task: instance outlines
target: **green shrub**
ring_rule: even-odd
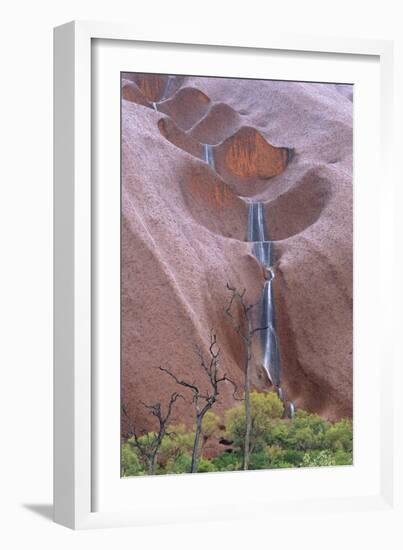
[[[210,472],[214,472],[218,471],[217,468],[213,462],[207,459],[203,458],[201,458],[198,463],[198,467],[197,471],[200,473]]]
[[[145,471],[141,463],[135,450],[131,444],[126,442],[122,445],[121,452],[121,474],[123,477],[132,476],[144,475]]]
[[[271,439],[268,443],[292,450],[299,451],[318,450],[328,448],[326,437],[327,432],[330,428],[331,424],[316,414],[312,414],[302,410],[298,410],[296,416],[291,420],[286,420],[276,425],[272,430]]]
[[[313,467],[332,466],[336,465],[335,456],[328,450],[322,450],[320,451],[312,451],[304,453],[303,457],[302,466],[305,467]]]
[[[272,428],[270,432],[269,436],[267,440],[267,444],[271,446],[278,446],[284,448],[288,447],[288,442],[290,435],[290,428],[292,421],[283,421],[281,422],[277,422]]]
[[[202,432],[203,439],[207,441],[209,439],[219,430],[220,423],[220,419],[213,411],[209,411],[203,416],[202,427]]]
[[[267,468],[285,468],[298,467],[302,464],[303,454],[302,452],[293,450],[283,449],[278,446],[268,446],[265,450]]]
[[[298,467],[302,465],[304,453],[303,452],[289,449],[287,449],[282,451],[281,459],[288,464],[289,464],[294,467]]]
[[[250,469],[255,470],[268,469],[283,468],[287,468],[292,467],[292,464],[286,461],[284,457],[284,451],[278,448],[278,452],[272,453],[267,452],[267,449],[258,452],[252,453],[250,459]]]
[[[266,393],[251,392],[251,415],[252,425],[250,437],[250,447],[252,452],[263,449],[270,438],[270,433],[275,421],[281,418],[284,411],[284,407],[282,402],[274,392]],[[233,441],[235,446],[242,449],[244,444],[246,420],[245,409],[244,405],[240,405],[231,409],[226,412],[225,418],[227,430],[227,437]]]
[[[158,457],[158,461],[161,467],[164,469],[169,460],[171,464],[182,455],[186,455],[192,452],[194,437],[194,433],[187,431],[185,425],[181,424],[176,426],[168,426],[167,431],[168,435],[165,435],[161,443]]]
[[[173,459],[169,459],[165,467],[165,473],[171,473],[176,474],[189,473],[191,469],[191,455],[182,454]]]
[[[339,450],[334,453],[335,464],[338,465],[352,465],[353,463],[353,456],[351,452],[341,451],[343,450]]]
[[[217,471],[233,471],[241,469],[242,461],[242,457],[240,454],[235,452],[231,453],[224,452],[216,457],[212,460],[213,465],[216,467]]]
[[[271,462],[266,452],[264,451],[258,451],[260,452],[255,452],[251,454],[250,459],[250,469],[252,470],[256,470],[267,469],[271,467]]]
[[[326,437],[326,442],[328,447],[336,451],[341,451],[352,452],[353,448],[353,431],[352,422],[347,419],[343,419],[331,426],[327,432]]]

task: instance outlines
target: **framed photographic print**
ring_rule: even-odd
[[[76,528],[259,516],[273,513],[286,504],[291,514],[308,501],[312,509],[393,510],[392,432],[388,421],[394,410],[390,391],[393,359],[385,323],[389,274],[380,267],[389,246],[385,238],[391,194],[378,185],[382,166],[383,182],[390,162],[392,50],[391,42],[286,36],[220,41],[206,35],[204,44],[185,36],[148,37],[128,26],[93,23],[70,23],[55,29],[55,521]]]

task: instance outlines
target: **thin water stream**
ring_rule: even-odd
[[[175,82],[175,76],[169,75],[163,93],[160,100],[161,101],[168,99],[172,94],[174,82]]]
[[[203,146],[204,161],[210,166],[212,170],[215,170],[214,153],[212,146],[213,145],[205,144]]]
[[[163,101],[169,98],[172,93],[175,80],[175,76],[170,75],[167,80],[163,91],[159,100],[151,102],[153,107],[154,111],[158,112],[158,104]]]
[[[260,319],[261,327],[267,327],[260,331],[261,338],[262,358],[263,366],[271,383],[273,384],[279,397],[283,402],[287,416],[292,418],[295,413],[295,405],[291,402],[286,402],[283,389],[281,387],[281,377],[279,344],[275,326],[275,308],[273,292],[273,283],[275,276],[275,272],[273,266],[273,247],[272,243],[268,238],[264,216],[263,202],[250,202],[249,205],[247,237],[248,241],[253,243],[252,248],[253,254],[266,271],[266,280],[263,288],[260,305]]]

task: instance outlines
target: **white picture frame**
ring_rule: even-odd
[[[390,167],[392,158],[393,78],[393,43],[386,41],[272,34],[252,40],[235,37],[224,41],[203,31],[203,38],[188,37],[185,31],[172,37],[168,29],[163,36],[149,36],[133,26],[106,23],[72,22],[55,29],[54,52],[55,98],[55,277],[54,464],[54,505],[55,521],[74,529],[211,519],[244,517],[242,506],[234,502],[232,507],[180,504],[179,497],[169,511],[152,503],[142,505],[139,487],[149,482],[153,496],[177,488],[180,493],[216,482],[230,492],[233,487],[244,495],[248,485],[253,493],[268,473],[247,472],[247,479],[235,473],[215,474],[212,482],[210,476],[188,476],[130,480],[138,484],[130,506],[126,501],[118,505],[116,491],[107,510],[96,511],[94,484],[99,483],[99,476],[106,475],[94,457],[98,447],[96,431],[102,430],[97,420],[100,413],[97,405],[98,387],[95,381],[94,357],[98,353],[94,346],[94,326],[98,315],[96,277],[95,239],[99,228],[92,215],[95,205],[94,182],[94,144],[97,140],[92,123],[94,84],[94,45],[101,40],[138,44],[175,44],[177,48],[192,48],[203,55],[203,47],[220,52],[227,48],[241,49],[244,56],[259,52],[279,52],[309,56],[319,52],[335,59],[339,56],[360,56],[375,59],[380,72],[380,146],[378,152],[384,171],[384,181],[392,182]],[[379,330],[387,360],[383,367],[385,376],[370,387],[368,391],[377,392],[380,401],[379,414],[379,478],[373,491],[336,492],[327,499],[320,491],[305,495],[304,503],[313,515],[324,510],[388,511],[394,515],[394,484],[395,480],[392,419],[395,409],[390,389],[394,357],[386,324],[390,300],[388,291],[393,285],[392,275],[386,270],[380,270],[378,284],[383,293],[377,305],[381,323]],[[371,208],[377,207],[380,224],[374,236],[380,239],[379,261],[389,253],[394,244],[386,237],[391,231],[390,211],[393,207],[393,184],[389,183],[379,194],[379,203],[374,194]],[[298,513],[305,491],[302,484],[296,499],[286,499],[288,513]],[[275,500],[259,496],[259,513],[276,513]],[[338,480],[324,468],[312,483],[336,485]],[[345,484],[351,483],[346,473]],[[374,376],[379,375],[374,364]],[[306,471],[307,478],[313,473]]]

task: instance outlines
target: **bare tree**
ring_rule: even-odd
[[[245,300],[246,288],[241,292],[227,283],[227,289],[231,292],[231,296],[225,310],[226,315],[229,317],[237,333],[240,337],[244,346],[244,391],[245,413],[246,420],[244,446],[244,452],[243,469],[248,471],[251,451],[250,441],[252,425],[250,394],[250,363],[252,356],[252,343],[253,335],[257,332],[267,329],[269,327],[263,327],[253,328],[252,314],[252,310],[255,304],[247,304]],[[237,310],[236,314],[234,311],[235,307]]]
[[[191,383],[185,380],[180,379],[168,369],[163,367],[159,367],[160,370],[168,374],[178,384],[190,390],[193,394],[192,404],[194,404],[196,425],[194,443],[192,452],[191,473],[197,472],[199,453],[203,419],[205,415],[214,405],[218,400],[220,385],[223,383],[228,382],[232,384],[234,388],[234,396],[235,398],[236,387],[235,383],[225,374],[219,375],[219,361],[220,349],[217,344],[217,338],[215,332],[211,330],[209,352],[210,358],[208,362],[205,361],[201,348],[196,346],[195,351],[200,360],[200,364],[207,378],[209,387],[204,393],[196,383]]]
[[[171,394],[165,415],[162,413],[161,403],[149,405],[142,403],[143,406],[157,419],[159,427],[157,432],[150,433],[143,430],[141,435],[137,433],[133,421],[128,414],[126,405],[122,405],[122,411],[128,421],[129,425],[128,435],[130,439],[130,443],[138,450],[140,457],[146,464],[150,475],[155,475],[158,453],[163,439],[165,435],[169,435],[167,432],[167,427],[172,414],[174,404],[178,398],[184,398],[181,394],[175,392]]]

